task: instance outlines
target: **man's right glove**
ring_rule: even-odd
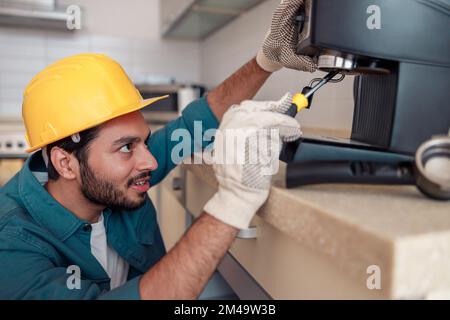
[[[204,211],[222,221],[237,228],[242,229],[248,228],[250,222],[253,216],[266,200],[268,196],[271,183],[271,178],[278,168],[278,160],[283,142],[288,142],[296,140],[301,136],[300,124],[293,118],[284,114],[291,105],[292,98],[291,94],[286,94],[280,101],[266,101],[260,102],[247,100],[238,105],[234,105],[225,113],[214,141],[213,150],[213,168],[219,185],[218,192],[205,204]]]
[[[296,19],[299,11],[304,5],[304,0],[283,0],[276,9],[273,15],[270,29],[266,36],[261,49],[259,51],[256,58],[258,65],[263,69],[269,72],[274,72],[284,67],[304,71],[314,72],[317,67],[310,57],[296,54],[296,48],[298,40],[298,33]]]

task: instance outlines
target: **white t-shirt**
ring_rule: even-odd
[[[129,269],[129,265],[123,258],[119,256],[115,250],[108,246],[107,241],[104,223],[103,214],[99,218],[98,222],[91,224],[92,228],[90,242],[91,248],[91,252],[97,259],[111,279],[110,288],[113,289],[122,285],[126,282]]]

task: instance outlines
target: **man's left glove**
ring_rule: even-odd
[[[304,0],[282,0],[280,4],[276,9],[273,15],[270,29],[265,38],[262,47],[257,54],[256,61],[261,68],[269,72],[274,72],[284,67],[303,71],[314,72],[318,68],[310,57],[296,54],[296,48],[298,40],[298,34],[296,18],[300,10],[304,5]]]
[[[269,194],[272,175],[277,172],[282,143],[297,140],[301,135],[300,125],[295,119],[285,114],[291,104],[292,98],[291,94],[286,94],[280,101],[264,101],[260,102],[247,100],[238,105],[233,106],[225,113],[214,141],[213,167],[219,186],[218,191],[208,202],[204,208],[205,212],[230,225],[240,229],[247,229],[253,216],[266,200]]]

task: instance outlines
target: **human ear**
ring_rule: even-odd
[[[73,154],[70,153],[61,148],[57,147],[53,147],[50,153],[50,160],[54,168],[58,173],[62,177],[66,179],[71,180],[76,179],[77,175],[78,162]]]

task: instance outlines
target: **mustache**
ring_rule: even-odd
[[[149,172],[143,172],[138,175],[134,177],[129,179],[127,185],[129,187],[136,181],[143,178],[147,178],[148,176],[148,180],[150,180],[152,176],[151,171],[147,171]]]

